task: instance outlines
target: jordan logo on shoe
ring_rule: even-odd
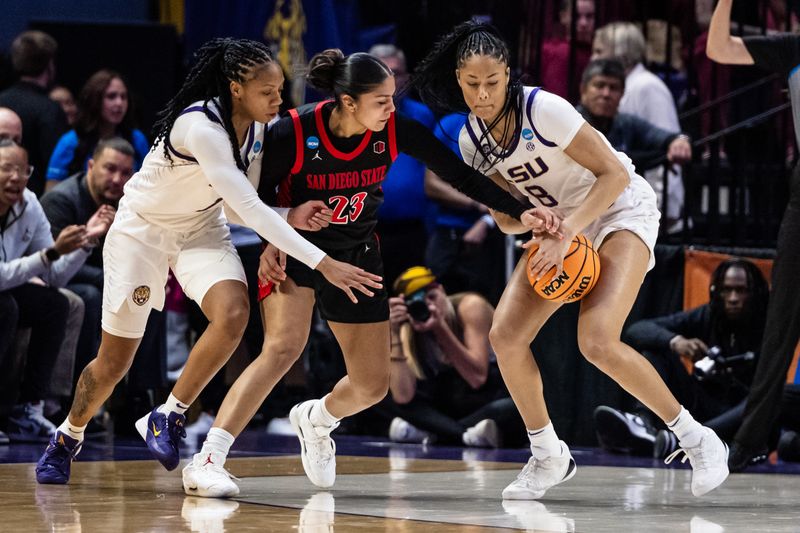
[[[158,437],[161,433],[162,431],[156,429],[155,423],[153,423],[153,425],[152,430],[155,437]]]
[[[205,462],[203,465],[204,466],[208,464],[215,464],[212,460],[211,458],[211,454],[209,453]]]

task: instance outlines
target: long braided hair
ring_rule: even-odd
[[[454,67],[461,68],[469,57],[477,55],[489,56],[509,66],[510,56],[508,47],[496,28],[488,24],[471,21],[467,21],[458,25],[435,44],[431,52],[423,59],[415,70],[408,88],[416,89],[422,101],[438,114],[457,112],[466,113],[470,111],[463,97],[463,93],[453,72]],[[497,143],[500,147],[508,145],[515,135],[519,135],[522,121],[523,87],[520,80],[511,78],[507,88],[506,100],[500,113],[487,127],[480,139],[480,146],[486,145],[484,141],[494,127],[505,120],[501,138]],[[483,158],[481,162],[471,161],[471,167],[478,168],[485,163],[491,166],[504,159],[505,155],[478,150],[475,155]]]
[[[245,173],[246,167],[240,155],[239,144],[232,121],[232,100],[229,86],[231,81],[242,83],[247,80],[247,76],[254,68],[273,62],[272,53],[265,44],[246,39],[218,38],[205,43],[195,54],[197,61],[188,74],[179,92],[172,98],[158,115],[158,119],[154,125],[154,145],[163,139],[167,139],[176,120],[187,106],[196,101],[203,101],[203,108],[208,114],[208,102],[216,97],[224,128],[228,134],[237,167]],[[165,141],[164,153],[168,160],[173,162]]]

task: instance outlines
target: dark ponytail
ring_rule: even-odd
[[[437,114],[446,114],[454,112],[466,113],[470,111],[463,97],[463,93],[458,83],[454,70],[463,66],[466,60],[475,55],[483,55],[491,57],[509,66],[510,57],[508,47],[496,28],[488,24],[471,21],[467,21],[458,25],[435,44],[432,50],[420,63],[414,72],[408,88],[416,90],[423,102]],[[523,87],[519,80],[511,79],[507,88],[506,101],[502,110],[494,121],[487,127],[480,140],[479,145],[484,146],[484,140],[494,126],[507,117],[511,119],[505,121],[505,129],[498,145],[507,145],[512,137],[520,133],[522,117]],[[484,153],[478,149],[475,155],[483,160],[470,162],[474,168],[478,168],[485,162],[491,166],[506,156],[502,154]]]
[[[341,96],[346,94],[354,98],[371,91],[389,77],[393,75],[392,71],[378,58],[366,53],[356,53],[346,56],[338,49],[327,49],[313,56],[309,64],[309,71],[305,78],[311,86],[321,92],[334,96],[339,106],[341,102]]]
[[[154,145],[167,138],[176,120],[187,106],[196,101],[203,101],[203,107],[207,110],[209,100],[217,97],[224,128],[228,134],[237,167],[244,172],[246,167],[240,156],[239,144],[232,121],[232,102],[229,85],[232,80],[243,84],[247,75],[255,68],[272,62],[273,58],[269,48],[263,43],[245,39],[219,38],[205,43],[195,54],[197,61],[188,74],[180,90],[158,115],[158,119],[154,126]],[[172,162],[172,158],[165,141],[164,146],[164,155]]]

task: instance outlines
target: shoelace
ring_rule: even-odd
[[[703,469],[709,466],[710,461],[707,457],[706,458],[700,443],[696,447],[688,449],[678,448],[667,457],[664,462],[665,464],[669,464],[682,453],[684,454],[680,462],[682,464],[689,460],[691,465],[696,468]],[[699,451],[693,453],[689,452],[690,449]]]
[[[202,467],[206,468],[214,472],[225,476],[233,480],[237,481],[241,481],[240,479],[232,474],[224,468],[224,466],[215,463],[211,463]]]
[[[312,445],[316,453],[318,462],[328,462],[334,457],[336,449],[335,441],[328,435],[324,435],[316,438],[306,438],[304,435],[303,439],[308,445]],[[330,442],[330,446],[327,446],[326,440]]]
[[[186,431],[183,425],[172,424],[168,424],[169,428],[169,433],[173,442],[177,442],[179,438],[186,438]]]

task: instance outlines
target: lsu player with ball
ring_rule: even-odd
[[[525,257],[519,262],[497,308],[489,337],[506,384],[528,430],[533,455],[516,479],[503,490],[503,499],[540,499],[550,487],[572,478],[577,468],[566,444],[557,437],[545,405],[541,375],[529,346],[545,322],[562,304],[536,295],[528,277],[537,282],[554,267],[559,274],[573,238],[582,232],[598,250],[603,273],[591,292],[582,299],[578,325],[578,342],[582,355],[658,415],[676,435],[693,468],[691,491],[698,497],[718,487],[728,477],[727,447],[712,430],[699,424],[676,400],[654,369],[638,352],[620,341],[621,331],[647,272],[652,268],[660,215],[655,194],[645,180],[636,174],[630,159],[614,149],[568,102],[539,88],[525,87],[510,77],[508,46],[492,26],[467,21],[442,38],[418,67],[412,82],[425,103],[437,113],[470,112],[459,138],[463,160],[513,193],[523,195],[547,217],[543,228],[526,247],[539,246],[529,262]],[[492,213],[505,233],[523,233],[526,229],[502,214]]]

